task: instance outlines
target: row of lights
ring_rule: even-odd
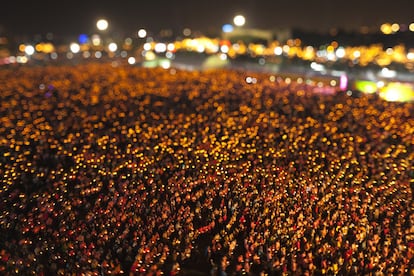
[[[385,23],[381,25],[380,29],[382,33],[387,35],[391,34],[396,33],[403,30],[405,31],[406,25],[402,25],[397,23],[389,24],[391,23]],[[412,23],[408,25],[408,29],[409,31],[414,32],[414,23]]]

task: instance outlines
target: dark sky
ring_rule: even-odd
[[[43,0],[22,0],[18,1],[7,0],[0,3],[0,26],[10,34],[44,34],[51,32],[60,35],[76,35],[82,33],[96,32],[95,22],[100,16],[109,20],[112,31],[119,30],[123,33],[132,32],[140,27],[144,27],[154,32],[169,28],[177,30],[186,27],[204,32],[220,29],[223,24],[232,22],[234,15],[241,13],[246,16],[247,22],[246,27],[261,28],[294,27],[312,30],[324,31],[334,27],[349,29],[355,29],[361,26],[378,26],[382,23],[387,22],[409,23],[414,22],[414,0],[289,0],[280,1],[276,0],[207,0],[203,1],[191,0],[115,0],[111,1],[63,0],[59,1]]]

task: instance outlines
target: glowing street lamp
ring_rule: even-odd
[[[72,53],[77,54],[75,53],[79,53],[80,49],[80,45],[77,43],[71,43],[70,45],[70,49]]]
[[[235,25],[235,26],[240,27],[244,26],[246,22],[246,20],[244,16],[242,15],[236,15],[233,20],[233,21]]]
[[[147,31],[145,29],[142,29],[138,30],[138,37],[141,38],[145,38],[147,35]]]
[[[112,52],[116,52],[116,51],[118,48],[117,44],[113,42],[109,44],[108,47],[109,51]]]
[[[96,25],[98,29],[98,30],[103,31],[105,31],[108,27],[109,26],[108,21],[104,19],[101,19],[97,21]]]

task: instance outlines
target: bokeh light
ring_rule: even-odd
[[[380,29],[383,34],[390,34],[392,33],[392,29],[391,24],[387,23],[385,23],[381,25]]]
[[[192,32],[190,28],[187,28],[183,29],[183,35],[185,36],[189,36],[193,33]]]
[[[147,35],[147,31],[144,29],[139,29],[137,33],[139,38],[145,38]]]
[[[233,31],[234,29],[233,25],[229,24],[224,24],[222,27],[222,31],[225,33],[229,33]]]
[[[80,50],[80,45],[77,43],[72,43],[71,42],[70,47],[71,52],[75,54],[79,52]]]
[[[246,22],[246,20],[244,16],[242,15],[236,15],[233,20],[234,24],[239,27],[244,26]]]
[[[28,55],[30,56],[34,54],[35,52],[35,48],[31,45],[26,45],[24,49],[24,52]]]
[[[114,52],[117,51],[118,47],[116,43],[112,42],[108,45],[108,49],[110,52]]]
[[[156,51],[154,52],[161,53],[162,53],[166,51],[167,49],[167,45],[164,43],[157,43],[155,46],[154,50]]]
[[[336,51],[335,53],[338,58],[344,58],[346,54],[346,52],[344,48],[343,47],[339,47]]]
[[[414,90],[412,86],[408,84],[395,82],[392,82],[382,88],[379,94],[381,98],[385,99],[386,101],[397,102],[401,102],[412,101],[414,98]]]
[[[399,31],[400,29],[400,25],[397,23],[395,23],[391,25],[391,29],[393,33],[394,31],[394,33]]]
[[[78,38],[78,42],[81,44],[85,44],[88,43],[89,39],[89,38],[87,34],[80,34]]]
[[[137,62],[136,61],[135,57],[129,57],[128,60],[128,64],[133,65]]]
[[[283,54],[283,48],[279,46],[278,46],[274,48],[274,54],[279,56]]]
[[[378,88],[376,83],[372,81],[363,80],[359,80],[355,82],[355,88],[361,92],[370,94],[374,93],[378,91]]]
[[[348,77],[345,75],[341,75],[340,80],[340,85],[339,85],[341,90],[344,91],[347,89],[348,85]]]
[[[109,25],[108,21],[105,19],[99,19],[96,24],[96,25],[98,29],[98,30],[103,31],[107,30],[107,29]]]
[[[92,42],[93,46],[99,46],[101,44],[101,40],[100,36],[95,34],[95,35],[92,36]]]

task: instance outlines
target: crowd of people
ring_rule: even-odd
[[[414,128],[413,103],[386,102],[373,95],[352,97],[342,92],[325,95],[318,94],[313,86],[302,82],[286,81],[278,76],[227,70],[199,71],[184,71],[173,69],[127,67],[108,64],[87,64],[75,66],[22,67],[0,70],[0,274],[51,275],[414,275]]]

